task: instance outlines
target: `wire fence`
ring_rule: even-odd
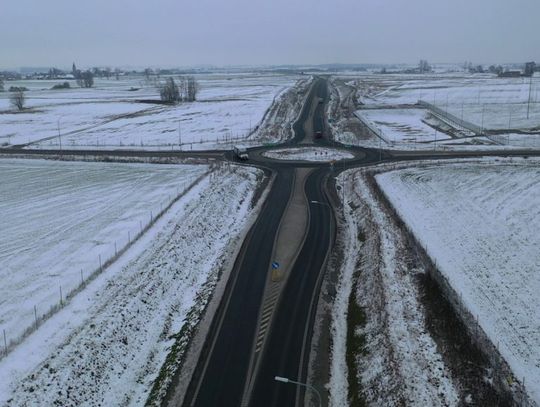
[[[96,259],[98,267],[85,273],[81,268],[80,272],[80,279],[76,286],[69,289],[67,284],[58,286],[58,301],[54,304],[37,304],[33,305],[33,322],[25,328],[22,334],[16,335],[11,335],[6,329],[2,329],[2,336],[3,344],[0,354],[0,360],[4,357],[26,338],[67,304],[92,281],[111,265],[137,241],[177,202],[191,190],[191,189],[214,170],[211,168],[193,180],[188,184],[184,183],[181,189],[177,187],[176,195],[169,195],[168,200],[166,204],[161,204],[158,212],[150,211],[145,221],[139,219],[139,229],[134,233],[128,230],[125,240],[121,246],[116,239],[113,244],[114,251],[111,250],[111,254],[105,258],[99,253]]]

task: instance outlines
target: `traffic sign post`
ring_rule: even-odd
[[[279,271],[280,265],[277,261],[273,261],[271,264],[272,272],[271,278],[273,282],[276,282],[281,280],[282,278],[282,274],[280,270]]]

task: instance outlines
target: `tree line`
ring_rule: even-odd
[[[197,81],[193,76],[177,77],[178,84],[172,76],[168,78],[159,86],[160,96],[161,100],[168,103],[188,102],[192,102],[196,100],[197,95],[199,88]]]

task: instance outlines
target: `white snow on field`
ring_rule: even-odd
[[[465,120],[488,129],[504,130],[509,129],[527,129],[540,127],[540,76],[533,77],[531,84],[530,78],[498,78],[492,75],[471,75],[465,74],[457,75],[450,75],[426,76],[394,75],[387,78],[379,76],[367,77],[362,78],[369,83],[369,81],[386,83],[390,88],[378,94],[368,98],[361,98],[365,104],[385,105],[414,104],[419,100],[424,100]],[[527,118],[527,109],[529,113]]]
[[[377,175],[377,181],[385,193],[457,292],[462,295],[463,301],[473,315],[478,317],[480,325],[495,344],[499,343],[499,349],[519,380],[524,379],[527,390],[536,402],[540,401],[540,304],[538,296],[540,289],[540,238],[538,232],[540,225],[540,161],[530,159],[516,162],[508,161],[477,163],[438,164],[399,170]]]
[[[323,162],[327,162],[341,160],[353,159],[354,155],[346,151],[328,148],[314,147],[303,147],[299,148],[290,148],[273,150],[263,153],[263,156],[270,158],[289,161],[302,161]]]
[[[450,138],[448,135],[437,130],[425,123],[428,112],[424,109],[368,109],[355,112],[364,121],[379,130],[381,136],[389,143],[398,143],[402,142],[417,143],[434,142]]]
[[[34,306],[38,318],[59,302],[61,289],[63,298],[100,267],[100,255],[102,264],[114,255],[115,249],[119,251],[145,227],[161,210],[208,170],[208,166],[87,163],[0,159],[0,216],[2,223],[0,238],[0,276],[2,283],[0,290],[0,330],[5,330],[7,342],[15,340],[34,322]]]
[[[329,114],[333,118],[328,122],[336,139],[347,144],[376,148],[382,142],[382,147],[407,150],[435,148],[435,135],[437,139],[437,147],[449,150],[474,150],[482,147],[492,149],[521,148],[539,148],[535,138],[540,130],[540,77],[526,78],[498,78],[491,74],[475,75],[456,72],[454,73],[421,75],[401,74],[360,74],[349,77],[335,76],[330,81],[332,88]],[[417,104],[420,99],[462,120],[488,131],[488,137],[478,136],[468,130],[460,128],[446,119],[422,113]],[[355,115],[372,130],[373,134],[359,123],[348,118],[350,108],[358,109]],[[350,102],[356,99],[356,104]]]
[[[236,244],[252,216],[252,200],[257,182],[259,170],[233,167],[232,172],[222,174],[215,172],[206,177],[170,208],[162,218],[115,263],[91,283],[67,305],[52,317],[0,362],[0,404],[17,405],[79,405],[83,406],[144,405],[150,388],[174,340],[172,336],[180,331],[188,316],[199,316],[208,298],[200,302],[202,292],[210,293],[217,280],[222,266],[230,254],[231,246]]]
[[[276,97],[296,83],[297,77],[268,73],[247,73],[243,74],[228,74],[197,75],[200,91],[196,102],[169,106],[140,103],[136,100],[159,99],[159,93],[156,86],[147,84],[142,77],[125,78],[120,81],[110,80],[98,80],[92,89],[49,90],[53,81],[21,81],[9,82],[5,86],[26,86],[30,89],[26,94],[28,111],[18,113],[9,108],[8,98],[9,92],[0,93],[0,145],[34,143],[31,147],[46,148],[80,148],[142,148],[149,149],[178,148],[181,142],[183,149],[202,149],[215,148],[218,142],[224,149],[231,138],[242,139],[255,129]]]
[[[489,138],[503,145],[512,146],[516,146],[526,148],[540,148],[540,133],[533,134],[515,133],[506,133],[508,134],[494,135],[490,135]]]

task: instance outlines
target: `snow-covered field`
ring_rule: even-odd
[[[422,123],[414,105],[420,100],[430,103],[462,120],[494,133],[513,133],[525,131],[532,133],[528,143],[524,143],[522,139],[514,137],[506,137],[503,142],[496,141],[497,137],[487,140],[480,137],[445,144],[447,148],[473,148],[465,144],[505,144],[510,140],[510,146],[521,147],[538,147],[532,140],[535,136],[540,138],[540,77],[526,78],[498,78],[493,75],[473,75],[462,73],[449,73],[436,75],[419,75],[397,74],[388,75],[372,74],[357,75],[356,77],[337,77],[331,81],[336,90],[331,97],[342,101],[351,94],[357,104],[348,108],[364,107],[357,114],[369,120],[369,116],[379,116],[386,132],[390,134],[389,146],[400,148],[419,148],[411,134],[411,129],[427,138],[434,138],[436,123]],[[344,124],[338,116],[331,125],[338,138],[349,144],[359,144],[374,147],[378,140],[366,140],[363,134],[353,134],[349,131],[350,123]],[[456,129],[445,129],[446,123],[441,130],[450,134],[460,136]],[[397,108],[395,114],[391,114],[389,107]],[[445,136],[439,131],[437,138],[442,140]],[[377,107],[382,110],[370,110]]]
[[[413,104],[420,100],[424,100],[465,120],[488,129],[504,130],[509,129],[527,129],[540,127],[540,77],[534,77],[531,85],[529,78],[498,78],[491,75],[464,75],[460,78],[442,75],[417,79],[409,79],[387,91],[366,100],[368,104],[381,104],[385,105],[400,104]],[[529,89],[531,90],[530,95],[529,118],[527,118],[527,106],[529,99]]]
[[[421,109],[367,109],[356,112],[362,119],[379,129],[382,136],[388,143],[403,143],[401,142],[416,143],[435,142],[451,138],[446,134],[441,132],[426,124],[426,119],[429,114],[427,110]]]
[[[28,111],[19,113],[9,108],[9,92],[0,93],[0,145],[8,145],[32,143],[31,147],[46,148],[76,148],[129,148],[162,149],[179,148],[180,142],[183,149],[225,148],[230,139],[245,138],[255,129],[274,100],[287,89],[294,85],[299,77],[268,73],[248,73],[244,74],[208,74],[196,76],[200,89],[196,102],[169,106],[141,103],[137,100],[160,99],[156,86],[148,83],[142,77],[124,78],[120,81],[110,80],[97,80],[94,89],[81,89],[72,83],[73,88],[69,90],[50,90],[51,86],[59,81],[22,81],[8,82],[6,86],[26,86],[29,90],[26,94]]]
[[[143,405],[176,335],[186,323],[186,318],[199,318],[224,263],[241,236],[253,215],[252,201],[260,173],[255,169],[233,167],[231,172],[216,170],[206,176],[183,196],[132,246],[114,263],[0,361],[0,404],[15,405]],[[84,167],[101,166],[105,174],[94,182],[88,182],[75,190],[72,197],[60,195],[63,168],[57,169],[59,180],[50,186],[52,195],[44,206],[54,208],[54,203],[67,201],[76,206],[72,211],[68,207],[58,208],[56,219],[67,213],[83,213],[76,201],[82,201],[85,195],[98,197],[88,204],[106,210],[98,201],[109,197],[113,211],[118,200],[126,201],[125,207],[137,206],[138,196],[153,201],[153,196],[145,185],[145,177],[158,181],[157,190],[166,194],[169,184],[173,190],[189,175],[200,174],[206,167],[196,170],[188,166],[165,166],[82,164],[68,164],[79,175],[73,180],[80,180]],[[131,215],[116,211],[113,217],[109,211],[101,216],[109,221],[117,217],[131,219]],[[107,180],[102,190],[91,187],[103,177]],[[77,250],[84,242],[73,241],[73,248]],[[54,168],[63,166],[56,163],[46,163]],[[70,226],[67,220],[57,222]],[[92,177],[91,170],[85,176]]]
[[[298,148],[293,148],[273,150],[263,153],[263,156],[270,158],[282,160],[294,161],[329,162],[339,160],[353,159],[354,155],[346,151],[328,148],[314,147],[300,147]]]
[[[538,295],[540,288],[540,234],[540,162],[534,159],[524,160],[493,160],[477,163],[440,163],[398,170],[377,175],[377,181],[398,212],[420,241],[473,315],[477,316],[480,326],[497,346],[519,380],[524,380],[526,389],[535,401],[540,402],[540,302]]]
[[[0,275],[2,282],[0,290],[0,330],[5,330],[7,342],[17,339],[31,325],[54,305],[60,303],[60,289],[63,299],[95,271],[110,258],[124,247],[166,206],[208,170],[208,166],[87,163],[2,159],[0,163],[0,216],[2,223],[0,238]]]

